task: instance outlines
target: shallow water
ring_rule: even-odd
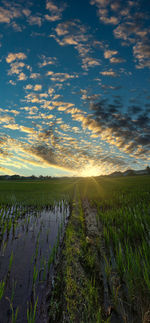
[[[14,225],[12,225],[10,230],[6,230],[3,235],[3,240],[1,240],[0,253],[0,281],[5,281],[5,291],[0,303],[0,323],[4,323],[11,322],[12,312],[10,303],[11,303],[15,313],[16,308],[19,307],[17,322],[27,322],[27,308],[32,301],[33,306],[38,296],[38,308],[39,308],[42,300],[42,296],[52,273],[53,264],[49,265],[48,264],[51,254],[51,261],[55,259],[54,245],[58,247],[59,241],[62,237],[67,219],[69,215],[69,207],[65,202],[61,201],[52,208],[41,210],[43,211],[29,210],[23,211],[23,216],[16,220],[14,220]],[[9,210],[9,216],[6,217],[7,225],[10,217],[15,219],[15,214]],[[33,281],[33,274],[34,270],[37,276],[34,283]],[[12,266],[9,266],[11,254],[12,256]]]

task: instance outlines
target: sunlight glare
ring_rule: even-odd
[[[87,177],[97,176],[101,175],[101,171],[100,167],[96,166],[93,165],[93,164],[89,164],[85,166],[84,169],[81,170],[80,175],[80,176]]]

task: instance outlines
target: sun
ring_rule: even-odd
[[[80,176],[87,177],[92,177],[101,175],[101,170],[100,166],[98,166],[91,164],[89,164],[85,166],[80,172]]]

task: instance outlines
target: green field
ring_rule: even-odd
[[[12,293],[14,284],[8,292],[7,284],[14,279],[12,273],[13,269],[16,277],[15,267],[19,264],[14,262],[16,243],[30,241],[31,233],[35,236],[35,244],[33,250],[32,260],[34,259],[31,269],[33,278],[32,288],[34,293],[33,303],[28,297],[27,318],[21,322],[30,322],[30,318],[37,310],[37,305],[39,297],[39,286],[37,282],[42,271],[42,282],[50,278],[50,274],[59,252],[61,268],[56,274],[56,283],[48,302],[50,304],[48,314],[52,322],[63,322],[64,308],[66,312],[66,322],[145,322],[149,322],[150,311],[150,201],[150,176],[135,176],[131,177],[119,177],[113,178],[109,177],[52,179],[45,181],[0,181],[0,222],[1,226],[0,237],[0,249],[1,263],[5,262],[6,257],[7,275],[4,275],[4,271],[0,270],[0,307],[5,304],[4,298],[9,298],[11,312],[11,318],[16,315],[16,323],[19,310],[19,306],[13,304]],[[49,222],[44,222],[44,216],[48,217],[50,212],[53,217],[59,218],[56,235],[50,249],[48,244],[43,246],[43,238],[51,239],[53,229],[47,227]],[[63,248],[60,254],[59,245],[63,235],[64,215],[70,212],[70,216],[64,239]],[[41,264],[42,247],[46,250]],[[17,291],[17,277],[16,282],[15,288]],[[60,294],[64,296],[60,301]],[[36,315],[32,322],[36,322]]]
[[[42,207],[53,204],[53,202],[62,199],[63,197],[69,200],[72,198],[73,194],[74,180],[72,179],[51,179],[53,180],[42,181],[38,180],[34,181],[0,181],[0,203],[6,205],[11,205],[20,203],[23,205],[29,205],[37,207]]]

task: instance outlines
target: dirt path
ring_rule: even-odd
[[[71,214],[67,228],[61,254],[60,260],[56,267],[55,285],[49,296],[49,322],[67,322],[79,322],[83,323],[88,322],[105,322],[106,316],[103,305],[103,290],[102,279],[98,271],[98,265],[96,252],[94,244],[91,243],[92,236],[96,238],[98,235],[97,227],[95,218],[86,212],[86,217],[84,214],[80,200],[76,191]]]

